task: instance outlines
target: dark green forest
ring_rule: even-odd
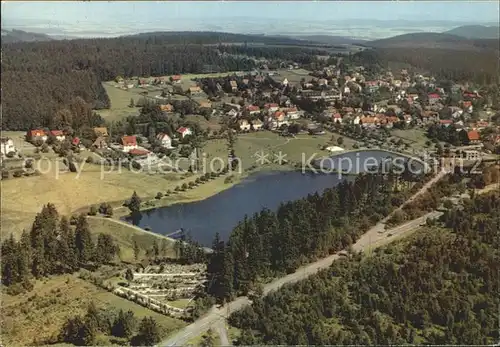
[[[164,33],[113,38],[11,43],[2,45],[2,59],[3,105],[2,130],[25,130],[36,127],[54,127],[53,119],[55,114],[72,103],[76,97],[80,97],[94,109],[109,108],[109,99],[101,83],[122,76],[157,76],[174,74],[247,70],[255,67],[255,61],[243,55],[254,55],[260,57],[291,59],[307,61],[307,56],[318,54],[318,50],[311,48],[261,46],[257,47],[238,46],[228,47],[221,43],[261,42],[274,43],[289,40],[256,36],[212,33]]]
[[[36,216],[30,231],[24,231],[19,241],[15,240],[13,235],[3,240],[1,248],[2,258],[2,284],[8,287],[8,292],[14,294],[31,289],[33,285],[31,279],[56,274],[71,273],[81,268],[92,268],[112,261],[119,252],[119,248],[111,236],[106,234],[99,234],[96,241],[92,237],[85,215],[81,215],[70,220],[64,216],[60,217],[53,204],[47,204]]]
[[[498,226],[500,222],[500,199],[498,195],[476,197],[466,202],[463,210],[450,210],[441,219],[441,226],[422,230],[408,239],[377,250],[371,255],[352,254],[351,258],[337,261],[329,268],[301,282],[287,286],[262,298],[256,298],[251,306],[233,314],[229,323],[243,330],[239,342],[244,345],[263,344],[310,345],[387,344],[492,344],[498,340],[499,276],[499,249]]]
[[[483,85],[489,85],[498,83],[498,42],[496,48],[491,46],[490,40],[486,40],[487,43],[482,46],[478,43],[475,49],[469,49],[465,50],[457,49],[449,49],[418,47],[419,48],[403,47],[381,47],[374,50],[367,50],[357,54],[359,61],[369,64],[377,64],[386,67],[392,62],[405,63],[417,68],[430,72],[439,78],[460,82],[474,82]]]
[[[222,241],[216,235],[213,245],[214,253],[210,258],[208,268],[208,292],[220,302],[230,299],[238,295],[246,295],[256,290],[262,281],[296,270],[299,266],[349,247],[368,229],[405,200],[411,193],[410,189],[398,193],[395,188],[403,182],[423,181],[424,177],[417,177],[374,174],[365,174],[356,177],[354,182],[345,181],[333,188],[325,190],[321,195],[316,193],[303,199],[282,204],[276,212],[265,209],[252,217],[247,217],[236,226],[227,242]]]

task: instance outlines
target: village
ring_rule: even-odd
[[[174,203],[180,199],[180,192],[190,190],[197,191],[202,184],[228,172],[213,173],[194,178],[193,159],[199,158],[201,152],[208,152],[208,156],[237,157],[253,164],[247,170],[255,169],[255,151],[277,148],[289,151],[289,169],[298,163],[300,152],[318,152],[324,156],[351,150],[383,149],[423,158],[429,154],[478,160],[499,155],[500,135],[499,118],[490,99],[468,85],[439,82],[431,76],[406,70],[374,72],[362,66],[345,65],[339,58],[336,64],[326,64],[320,69],[308,70],[294,62],[287,62],[272,70],[264,62],[259,69],[249,72],[187,76],[179,75],[145,78],[117,78],[105,85],[123,94],[122,99],[130,99],[127,107],[127,115],[118,120],[108,120],[78,133],[68,129],[30,129],[26,134],[1,138],[2,180],[17,180],[39,174],[32,161],[45,157],[64,159],[65,171],[76,172],[78,163],[84,162],[90,165],[122,165],[126,172],[142,167],[157,168],[166,159],[185,159],[169,169],[178,175],[170,179],[176,189],[159,188],[153,180],[148,198]],[[182,265],[168,262],[161,265],[148,263],[141,269],[120,268],[121,274],[116,278],[102,278],[101,286],[115,295],[175,319],[189,319],[192,315],[196,293],[207,284],[206,267],[200,264]],[[88,215],[96,215],[96,205],[111,202],[119,217],[124,215],[123,201],[129,197],[121,193],[106,199],[105,191],[112,189],[99,187],[99,200],[86,202],[92,204]],[[89,205],[70,205],[73,210],[88,211]],[[230,176],[225,176],[223,188],[231,183]],[[239,141],[239,148],[230,142],[233,137]],[[101,207],[97,215],[111,216],[112,212],[101,213]],[[112,108],[116,104],[111,96]],[[113,182],[110,187],[119,185]]]
[[[500,142],[499,129],[492,121],[494,114],[491,103],[467,85],[454,84],[440,85],[433,77],[409,72],[405,69],[396,72],[386,71],[380,74],[367,73],[363,66],[326,65],[320,70],[308,71],[291,61],[287,68],[272,70],[265,64],[255,71],[204,77],[200,75],[188,80],[182,75],[153,78],[117,78],[113,87],[126,91],[130,90],[132,105],[134,96],[140,96],[139,102],[128,107],[136,108],[145,103],[157,104],[164,120],[190,112],[209,120],[203,134],[208,140],[224,136],[216,130],[223,123],[234,132],[243,133],[270,131],[286,136],[301,134],[320,135],[326,130],[362,140],[354,143],[354,148],[389,147],[394,150],[407,151],[418,154],[424,150],[435,151],[448,142],[443,136],[423,141],[414,140],[416,134],[421,134],[421,139],[430,133],[429,128],[437,129],[432,133],[443,134],[448,127],[457,133],[456,147],[474,145],[473,149],[481,148],[485,154],[491,154]],[[24,138],[43,152],[47,144],[69,150],[91,150],[103,159],[96,159],[103,162],[117,156],[143,165],[155,163],[164,155],[171,156],[173,152],[182,157],[193,158],[193,146],[180,150],[193,136],[193,124],[184,116],[179,120],[177,129],[145,126],[140,133],[129,133],[122,129],[112,135],[105,124],[83,134],[85,139],[66,129],[31,129]],[[11,138],[1,138],[1,152],[3,161],[16,157],[19,152]],[[370,145],[370,139],[376,139],[382,133],[395,136],[393,143],[375,142]],[[340,145],[327,147],[335,151],[344,150]],[[3,170],[2,178],[10,177]],[[18,177],[20,167],[13,171]],[[467,154],[477,157],[477,152]],[[381,138],[388,141],[389,135]],[[433,140],[433,148],[428,140]]]

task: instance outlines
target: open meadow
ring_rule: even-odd
[[[298,85],[303,77],[306,81],[311,79],[313,77],[309,76],[310,71],[303,69],[295,69],[291,70],[285,69],[280,69],[276,71],[280,74],[272,76],[273,80],[274,80],[281,83],[285,78],[286,78],[291,85]]]
[[[172,173],[156,174],[144,172],[133,172],[124,168],[112,167],[86,163],[79,164],[79,171],[74,173],[57,169],[56,163],[63,168],[63,164],[49,156],[50,160],[40,161],[40,168],[45,172],[37,176],[14,178],[2,181],[1,185],[2,201],[2,214],[1,225],[4,233],[18,235],[25,229],[29,229],[36,215],[46,203],[53,203],[61,215],[70,215],[76,212],[87,212],[90,205],[98,205],[104,202],[110,203],[117,208],[136,191],[142,199],[153,199],[158,192],[165,193],[169,190],[173,191],[179,185],[195,180],[198,175]],[[319,148],[330,140],[330,135],[314,136],[300,135],[295,138],[281,137],[274,133],[263,131],[259,132],[239,135],[235,147],[236,155],[241,158],[243,170],[256,165],[257,152],[266,154],[271,162],[281,151],[287,161],[301,162],[303,152],[308,157],[314,153],[321,155],[327,154]],[[201,200],[215,194],[237,182],[239,178],[236,174],[232,182],[226,182],[223,176],[192,189],[174,194],[157,201],[157,205],[166,205],[178,202]],[[205,170],[210,171],[210,164],[213,157],[218,157],[227,164],[227,141],[222,139],[208,141],[202,151],[205,153],[206,163]],[[212,166],[217,169],[222,161],[217,159]]]
[[[164,336],[186,325],[183,321],[160,314],[113,294],[79,278],[75,275],[62,275],[48,278],[40,281],[36,281],[34,289],[26,295],[13,296],[6,294],[2,294],[2,329],[3,345],[8,346],[25,346],[44,342],[56,336],[67,318],[85,314],[86,309],[92,301],[96,307],[114,311],[122,310],[131,310],[138,319],[148,316],[153,317],[161,327]],[[110,345],[110,341],[100,336],[101,345]]]

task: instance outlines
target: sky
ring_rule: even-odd
[[[317,32],[339,34],[344,30],[347,34],[349,27],[357,25],[358,29],[372,21],[392,20],[391,27],[420,27],[422,31],[430,21],[454,21],[451,27],[472,23],[498,23],[499,13],[498,2],[464,1],[432,2],[428,1],[395,1],[389,2],[367,1],[313,1],[291,2],[282,1],[270,2],[255,1],[169,2],[152,1],[130,2],[81,2],[30,2],[2,2],[2,27],[37,31],[51,34],[62,33],[80,36],[107,36],[117,34],[161,30],[207,30],[261,33],[280,33],[294,31]],[[443,25],[433,23],[434,27]]]

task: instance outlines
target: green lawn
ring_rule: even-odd
[[[132,92],[116,88],[114,82],[104,82],[102,84],[110,100],[110,109],[105,109],[96,111],[106,120],[109,121],[114,121],[119,120],[128,116],[137,114],[140,110],[137,108],[131,108],[127,106],[130,104],[131,97],[136,104],[143,96],[137,93]]]

